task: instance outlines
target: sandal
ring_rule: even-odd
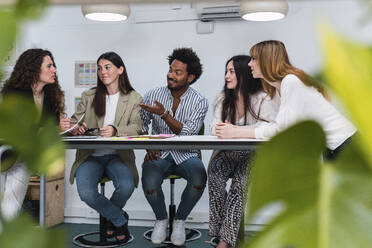
[[[117,241],[121,243],[127,243],[130,238],[130,233],[128,229],[128,225],[127,223],[122,226],[118,227],[115,228],[115,230],[114,234],[116,241]],[[118,236],[123,236],[123,235],[125,236],[124,239],[118,239]]]
[[[114,236],[115,231],[115,227],[112,223],[111,221],[107,220],[106,221],[106,237],[109,238],[113,238]],[[111,234],[107,233],[109,232],[113,232]]]
[[[113,238],[115,234],[115,230],[116,228],[110,220],[105,219],[106,221],[106,238]],[[127,220],[126,226],[128,229],[129,216],[124,210],[123,213],[123,214],[126,220]],[[110,234],[108,234],[108,232],[113,232]]]

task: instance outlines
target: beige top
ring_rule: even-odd
[[[115,120],[113,125],[117,131],[116,136],[128,136],[140,134],[142,126],[142,121],[139,114],[140,109],[139,104],[142,100],[142,98],[136,91],[132,91],[126,95],[120,94],[115,115]],[[77,110],[71,119],[76,123],[85,112],[85,115],[83,120],[89,128],[101,128],[104,123],[104,116],[100,117],[97,117],[92,106],[92,104],[95,94],[96,89],[90,89],[90,90],[83,92],[81,101],[77,107]],[[133,174],[136,187],[138,186],[139,177],[135,162],[135,156],[133,150],[117,150],[116,152],[124,163],[129,166]],[[76,159],[72,167],[70,174],[70,183],[73,184],[76,170],[80,164],[84,162],[95,150],[86,150],[78,149],[76,155]]]

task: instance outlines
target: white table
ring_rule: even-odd
[[[96,137],[98,138],[79,138],[75,137],[71,138],[67,137],[62,138],[62,141],[66,143],[67,149],[97,149],[101,148],[128,149],[143,149],[166,150],[188,150],[192,149],[205,150],[246,150],[255,149],[255,147],[265,141],[260,139],[219,139],[215,136],[199,135],[193,136],[178,136],[162,139],[132,139],[130,140],[120,139],[120,137],[108,138]],[[40,176],[40,225],[44,227],[45,221],[45,176]]]
[[[121,140],[117,137],[113,138],[104,138],[100,137],[92,139],[81,139],[65,137],[63,140],[66,144],[68,149],[96,149],[100,148],[129,149],[144,149],[167,150],[188,150],[192,149],[209,150],[245,150],[254,149],[256,146],[265,141],[260,139],[220,139],[215,136],[206,136],[196,135],[194,136],[176,136],[164,139],[143,139]]]

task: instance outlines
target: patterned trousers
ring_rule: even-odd
[[[244,195],[249,174],[251,162],[254,152],[252,151],[220,151],[210,162],[208,169],[208,180],[210,217],[209,224],[209,235],[216,237],[234,247],[237,245],[237,239],[242,215],[242,211],[244,211]],[[227,192],[226,187],[227,181],[231,178],[232,180],[229,191]]]

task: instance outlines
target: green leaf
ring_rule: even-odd
[[[372,48],[364,45],[350,42],[336,34],[328,25],[322,23],[320,29],[324,59],[324,69],[326,81],[339,98],[342,100],[359,130],[364,135],[361,137],[362,147],[369,161],[370,165],[372,169],[372,117],[371,113],[372,105]]]
[[[320,157],[325,147],[325,136],[319,125],[313,122],[302,122],[279,134],[258,150],[256,162],[253,169],[249,198],[249,218],[255,216],[260,210],[269,205],[280,202],[284,209],[267,225],[265,229],[244,246],[252,248],[262,247],[279,248],[327,248],[369,247],[372,242],[370,231],[372,227],[372,172],[363,156],[361,149],[360,137],[357,137],[338,159],[329,163],[322,164]]]
[[[9,55],[9,53],[11,50],[15,41],[16,35],[17,25],[17,21],[12,11],[3,9],[0,9],[0,59],[0,63],[2,63],[4,58]]]
[[[314,221],[315,212],[308,208],[316,202],[319,184],[318,183],[320,172],[320,155],[325,147],[325,136],[320,126],[314,122],[307,121],[299,124],[279,134],[270,141],[262,146],[257,153],[257,159],[253,167],[249,198],[249,211],[248,215],[251,219],[261,208],[273,203],[281,203],[286,208],[278,217],[263,233],[253,240],[252,247],[283,247],[291,245],[295,247],[307,236],[314,236],[314,230],[305,225],[306,228],[300,228],[304,223]],[[316,240],[306,239],[307,243],[304,247],[315,248]]]
[[[34,19],[38,18],[42,15],[44,11],[46,6],[49,4],[49,0],[18,0],[16,3],[16,10],[15,12],[17,16],[20,20],[23,19]]]
[[[357,137],[334,164],[328,166],[332,169],[328,176],[323,176],[323,181],[328,180],[330,185],[328,199],[323,201],[327,204],[325,209],[329,211],[327,225],[323,225],[320,231],[323,236],[323,247],[333,247],[337,248],[350,247],[369,247],[372,243],[372,237],[369,232],[372,228],[372,172],[361,149],[360,137]]]
[[[46,230],[39,227],[33,222],[29,216],[25,215],[21,215],[10,222],[3,222],[2,231],[0,234],[0,247],[13,248],[29,248],[33,247],[42,248],[61,248],[65,247],[63,240],[65,239],[65,232],[59,229]]]
[[[15,151],[19,154],[20,160],[25,161],[28,167],[32,171],[42,173],[53,174],[57,173],[63,169],[64,159],[64,147],[60,140],[60,137],[57,131],[57,125],[53,121],[49,120],[41,124],[43,128],[39,128],[40,114],[34,103],[23,98],[12,96],[8,96],[0,104],[0,137],[4,140],[3,142],[12,146]]]

